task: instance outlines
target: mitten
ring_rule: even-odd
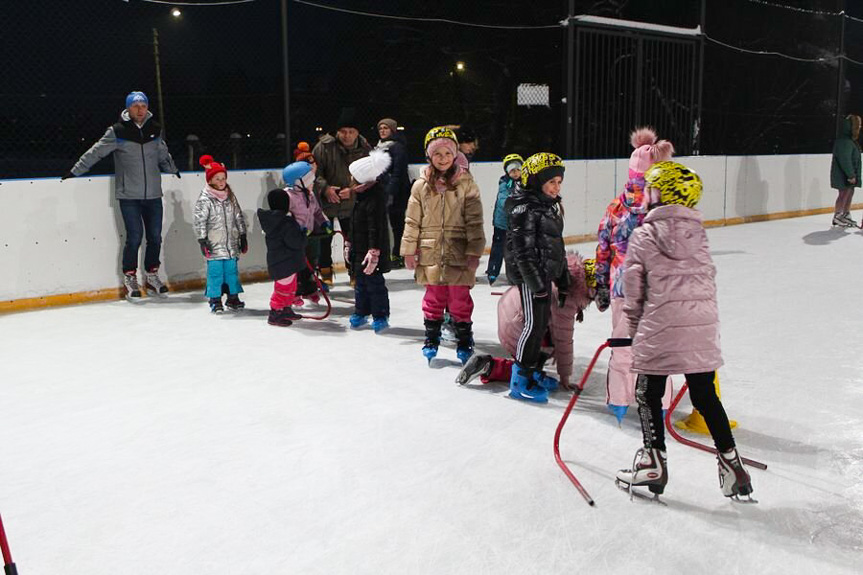
[[[362,272],[367,275],[372,275],[377,268],[379,260],[380,253],[380,249],[370,249],[367,253],[362,262],[365,267]]]
[[[242,254],[246,254],[248,251],[248,243],[247,236],[245,233],[241,234],[240,235],[239,240],[239,244],[240,250]]]
[[[415,270],[417,266],[418,262],[418,257],[415,255],[405,255],[404,258],[405,263],[405,267],[409,270]]]
[[[597,284],[596,293],[594,299],[595,303],[596,301],[597,308],[600,312],[604,312],[609,307],[610,303],[610,291],[608,286],[604,284]]]
[[[322,229],[325,234],[329,235],[333,235],[334,231],[332,221],[328,220],[322,224]]]
[[[475,271],[478,267],[481,259],[477,256],[467,256],[467,266],[471,271]]]
[[[204,257],[209,258],[211,254],[211,247],[207,239],[202,238],[198,240],[201,251]]]

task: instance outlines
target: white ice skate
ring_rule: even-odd
[[[167,297],[168,288],[160,278],[157,270],[152,272],[146,272],[144,286],[146,291],[158,297],[165,298]]]
[[[128,301],[133,302],[140,301],[141,296],[141,292],[136,273],[126,273],[124,276],[124,280],[125,296]]]
[[[632,468],[618,471],[615,482],[618,487],[630,494],[630,498],[638,497],[665,505],[658,497],[663,492],[668,480],[666,452],[655,448],[642,448],[637,451],[633,461]],[[632,488],[645,486],[654,496],[650,497]]]
[[[731,451],[721,453],[717,455],[719,481],[723,494],[736,502],[743,503],[757,503],[757,501],[750,496],[753,491],[750,477],[736,449],[729,450]],[[746,499],[740,499],[741,495],[746,497]]]

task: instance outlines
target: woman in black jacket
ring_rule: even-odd
[[[510,383],[510,397],[543,403],[548,399],[548,390],[540,385],[543,380],[541,346],[549,322],[551,283],[558,287],[558,305],[562,307],[565,302],[570,283],[563,237],[563,212],[559,195],[563,179],[564,167],[560,157],[550,153],[537,153],[523,163],[521,182],[506,201],[505,208],[509,216],[510,228],[507,234],[505,258],[508,279],[519,287],[525,323],[516,348],[516,365],[512,372]]]
[[[380,139],[376,147],[389,153],[392,160],[390,166],[380,180],[385,189],[385,198],[390,224],[393,234],[392,255],[385,253],[383,257],[392,259],[394,269],[404,268],[404,260],[400,255],[399,250],[404,228],[405,213],[410,195],[411,185],[409,178],[406,146],[403,134],[397,131],[398,125],[396,121],[390,118],[384,118],[378,122],[377,126]]]

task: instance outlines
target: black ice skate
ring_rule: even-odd
[[[237,295],[229,295],[225,302],[225,307],[232,311],[239,311],[245,309],[245,303],[241,301]]]
[[[719,481],[723,494],[736,502],[745,503],[758,503],[750,496],[753,491],[750,477],[744,466],[742,461],[736,449],[733,449],[727,452],[723,452],[717,455]],[[746,499],[740,499],[741,495],[746,496]]]
[[[488,376],[491,372],[493,364],[493,359],[491,355],[473,355],[468,360],[457,376],[455,381],[460,385],[464,385],[477,378],[483,376]]]
[[[668,480],[666,453],[655,448],[642,448],[637,451],[634,458],[632,468],[618,471],[615,482],[618,487],[630,494],[630,498],[637,497],[648,499],[657,503],[664,504],[658,497],[663,493]],[[654,494],[652,498],[632,488],[636,487],[646,487]]]

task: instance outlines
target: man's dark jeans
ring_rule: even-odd
[[[160,267],[161,235],[162,231],[163,209],[162,198],[143,200],[118,200],[126,231],[126,240],[123,252],[122,265],[123,273],[136,272],[138,265],[138,253],[141,242],[146,233],[146,245],[144,265],[146,272]]]

